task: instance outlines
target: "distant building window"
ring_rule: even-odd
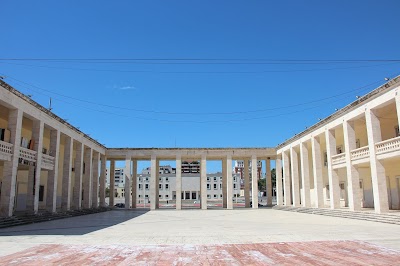
[[[162,198],[162,195],[159,195],[159,198]]]
[[[234,187],[235,190],[237,187],[235,182]]]
[[[210,190],[211,188],[210,184],[207,184],[207,189]]]
[[[159,181],[162,182],[162,177],[159,177]]]
[[[210,182],[210,177],[207,177],[207,182]]]
[[[165,184],[165,189],[168,190],[169,188],[169,184]]]
[[[139,184],[139,190],[142,190],[143,188],[142,184]]]
[[[217,182],[217,177],[215,177],[213,178],[214,182]]]
[[[215,195],[214,193],[214,199],[218,198],[217,197],[216,193]]]
[[[163,187],[162,189],[162,184],[159,184],[159,189],[161,189],[162,191]]]
[[[169,198],[169,195],[165,195],[165,198]]]
[[[207,199],[211,199],[211,195],[209,194],[207,194]]]
[[[214,184],[214,190],[217,190],[217,184]]]
[[[165,179],[165,182],[169,182],[169,178],[167,176]]]
[[[147,189],[149,189],[149,184],[145,184],[145,189],[149,190]]]

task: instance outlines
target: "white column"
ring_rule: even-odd
[[[124,192],[125,205],[125,209],[129,209],[130,208],[131,192],[131,157],[127,156],[125,160],[125,166],[124,173],[125,183],[124,187],[125,193]]]
[[[105,155],[101,155],[101,159],[100,174],[99,197],[100,195],[100,207],[104,207],[106,206],[105,199],[106,177],[106,163],[107,159]],[[111,190],[110,191],[111,193]]]
[[[307,144],[307,143],[301,143],[300,146],[301,166],[302,187],[302,206],[305,207],[309,208],[311,206],[310,197],[310,185],[309,164],[309,156]]]
[[[282,178],[282,165],[281,158],[277,157],[276,160],[276,195],[277,205],[283,205],[283,197]],[[278,156],[280,156],[279,154]]]
[[[206,160],[206,156],[204,155],[202,155],[201,160],[200,173],[200,182],[201,200],[201,209],[205,210],[206,208],[207,210],[207,175]]]
[[[299,181],[298,162],[298,157],[297,153],[294,149],[293,147],[290,148],[291,164],[291,172],[292,190],[293,206],[295,207],[299,207],[300,205],[300,192]]]
[[[227,209],[233,209],[233,186],[232,167],[232,158],[229,154],[226,158],[226,168],[227,174],[226,172],[227,179],[227,183],[226,181],[227,186],[226,190],[227,200]]]
[[[158,178],[158,174],[157,159],[155,155],[152,155],[151,157],[150,184],[150,209],[153,210],[157,209],[158,207],[158,203],[157,205],[159,194],[158,196],[159,192],[158,187],[159,183]]]
[[[70,210],[71,202],[71,178],[72,170],[73,148],[73,141],[71,137],[67,136],[65,136],[64,153],[63,166],[62,187],[62,196],[61,207],[63,211],[67,211]]]
[[[370,163],[372,182],[374,201],[374,207],[376,213],[381,213],[388,212],[389,208],[388,202],[388,198],[385,169],[382,163],[376,157],[376,143],[382,141],[381,131],[379,118],[374,114],[373,110],[367,109],[366,112],[366,122],[368,139],[370,158]]]
[[[109,202],[109,206],[112,207],[116,204],[114,204],[115,192],[115,160],[110,160],[110,185]],[[144,190],[144,187],[143,188]]]
[[[83,188],[84,192],[83,201],[83,208],[87,208],[87,209],[91,208],[92,204],[92,164],[93,150],[90,148],[86,148],[84,158],[84,175]]]
[[[16,183],[20,145],[21,138],[22,122],[23,112],[17,108],[13,110],[9,110],[9,114],[8,127],[11,133],[10,143],[13,144],[12,151],[13,155],[11,161],[5,161],[3,168],[3,177],[1,187],[0,214],[3,218],[4,217],[12,216],[13,212],[16,193]]]
[[[251,167],[252,173],[252,208],[258,208],[258,180],[257,176],[258,172],[257,163],[257,158],[254,154],[252,157],[252,169]]]
[[[222,161],[222,186],[223,204],[223,208],[227,208],[227,168],[226,161],[224,158]]]
[[[313,137],[311,138],[312,148],[313,172],[314,178],[314,183],[315,203],[315,207],[320,208],[324,208],[323,187],[322,162],[321,155],[320,138],[318,137]]]
[[[284,202],[285,206],[290,206],[291,204],[291,187],[290,172],[290,168],[289,157],[287,153],[287,152],[284,151],[282,154],[284,167],[283,170],[283,180],[284,184],[283,188],[284,196]]]
[[[181,210],[182,208],[182,180],[181,161],[182,163],[181,157],[182,156],[178,155],[176,157],[176,208],[177,210]]]
[[[132,161],[132,186],[131,184],[132,190],[132,208],[137,208],[137,178],[138,180],[137,173],[137,160],[135,159],[133,160]]]
[[[266,180],[267,202],[267,206],[272,206],[272,190],[273,192],[272,184],[271,169],[270,158],[268,158],[265,160],[266,164]]]
[[[74,163],[74,194],[74,201],[74,208],[77,209],[81,209],[82,207],[82,189],[83,171],[84,151],[84,145],[81,143],[77,143],[76,151],[76,155]]]
[[[398,92],[397,91],[395,98],[397,112],[398,124],[400,127],[400,93]]]
[[[47,186],[46,209],[51,212],[56,212],[57,194],[58,171],[59,152],[60,142],[60,131],[56,130],[51,130],[50,133],[50,156],[54,157],[54,169],[48,172]]]
[[[338,171],[333,169],[332,164],[332,156],[336,155],[336,141],[334,128],[333,130],[325,129],[326,143],[327,152],[328,174],[329,181],[330,203],[330,208],[332,209],[336,209],[340,208],[340,196],[339,177],[337,172]]]
[[[245,206],[246,208],[250,208],[250,178],[249,165],[249,161],[248,159],[244,159],[244,190],[245,202]]]
[[[356,139],[354,126],[354,122],[350,121],[344,121],[343,124],[346,161],[347,181],[348,191],[349,209],[353,211],[357,211],[361,209],[360,195],[359,182],[359,173],[356,167],[352,165],[351,158],[351,151],[356,149]]]
[[[92,178],[92,207],[94,208],[98,208],[99,204],[99,171],[100,153],[95,151],[93,153]]]
[[[38,212],[39,202],[40,176],[41,178],[41,165],[42,157],[43,141],[44,123],[38,120],[34,120],[33,123],[32,134],[32,138],[34,141],[34,149],[37,153],[37,157],[36,166],[29,166],[28,177],[28,185],[27,190],[28,188],[27,199],[27,210],[33,210],[35,214]]]

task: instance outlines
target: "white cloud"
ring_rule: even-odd
[[[124,87],[120,87],[116,89],[123,90],[132,90],[137,88],[133,86],[122,86]]]

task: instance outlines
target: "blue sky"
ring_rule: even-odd
[[[0,59],[81,59],[73,61],[0,60],[0,75],[6,76],[5,81],[45,106],[52,96],[53,111],[108,147],[273,147],[299,132],[354,100],[356,95],[362,95],[384,82],[384,77],[400,74],[400,62],[360,62],[332,63],[325,60],[400,60],[399,1],[173,1],[13,1],[3,0],[0,51]],[[88,61],[83,59],[222,59],[218,61]],[[318,62],[293,61],[289,62],[280,60],[324,60]]]

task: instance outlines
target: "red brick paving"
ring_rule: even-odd
[[[85,245],[41,245],[8,256],[0,257],[0,265],[125,265],[400,265],[400,252],[364,242],[352,241],[319,241],[315,242],[299,242],[277,243],[209,245],[156,245],[152,246],[106,245],[91,246]]]

